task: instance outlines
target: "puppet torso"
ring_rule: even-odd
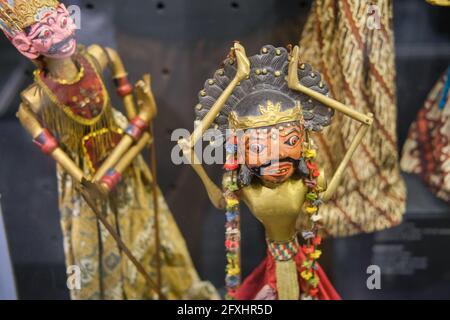
[[[301,216],[306,193],[308,189],[305,185],[302,179],[291,178],[287,181],[273,188],[267,187],[259,182],[255,182],[241,190],[242,199],[249,208],[252,213],[264,226],[268,240],[284,242],[285,241],[291,241],[297,233],[296,226],[297,219]],[[318,186],[324,191],[327,189],[327,182],[324,170],[320,168],[320,175],[317,181]]]
[[[71,83],[67,83],[52,79],[51,77],[42,70],[38,69],[35,73],[35,80],[55,105],[62,109],[67,116],[74,121],[84,125],[91,125],[96,123],[102,115],[106,108],[109,99],[102,79],[95,69],[93,65],[84,54],[77,54],[74,59],[80,72],[78,80]]]
[[[101,74],[106,65],[100,55],[104,52],[97,46],[86,49],[80,46],[74,58],[80,72],[80,78],[71,83],[65,83],[61,81],[56,81],[39,69],[35,73],[35,83],[22,94],[22,98],[42,120],[44,126],[50,130],[59,141],[61,147],[74,156],[84,159],[91,173],[95,172],[112,149],[120,140],[123,133],[117,120],[117,113],[112,108]]]
[[[301,179],[290,179],[274,188],[267,187],[258,182],[242,189],[242,199],[247,205],[254,216],[264,225],[267,236],[270,240],[277,241],[289,241],[296,235],[296,221],[301,213],[305,194],[307,189]]]

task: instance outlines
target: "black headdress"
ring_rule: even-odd
[[[250,57],[251,70],[249,78],[243,81],[237,86],[212,125],[223,132],[232,126],[233,122],[243,120],[246,124],[243,128],[267,126],[267,124],[273,125],[272,121],[285,122],[295,114],[294,109],[298,108],[304,120],[305,130],[319,131],[330,124],[335,111],[304,94],[291,90],[288,86],[286,79],[288,74],[289,56],[286,48],[276,48],[270,45],[266,45],[261,50],[260,54]],[[227,58],[224,63],[224,68],[218,70],[212,79],[207,80],[204,88],[199,95],[199,103],[195,109],[197,120],[203,119],[218,98],[234,77],[236,73],[236,61],[232,58]],[[323,81],[319,72],[312,70],[311,66],[305,63],[298,68],[300,83],[305,86],[328,96],[329,90]]]

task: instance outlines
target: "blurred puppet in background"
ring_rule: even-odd
[[[419,111],[415,122],[411,125],[408,136],[404,146],[401,162],[401,168],[406,172],[419,175],[424,182],[428,185],[432,192],[445,201],[450,202],[450,101],[449,97],[450,87],[450,66],[446,71],[439,79],[429,94],[423,107]],[[450,6],[450,0],[429,0],[428,3],[439,6]]]
[[[450,81],[450,66],[447,71],[442,75],[429,94],[423,107],[419,112],[416,120],[410,128],[408,138],[405,144],[401,161],[401,166],[404,171],[418,175],[438,197],[450,203],[450,101],[449,97]]]
[[[358,112],[374,114],[374,122],[361,146],[359,156],[352,159],[334,198],[321,208],[327,232],[333,236],[346,236],[361,233],[368,233],[396,226],[402,221],[402,216],[405,210],[406,190],[399,168],[399,157],[396,127],[397,108],[396,104],[395,59],[392,0],[381,0],[374,3],[363,0],[316,0],[313,4],[306,24],[303,30],[300,46],[300,58],[312,64],[321,72],[323,79],[328,85],[333,97]],[[319,148],[324,151],[318,156],[318,163],[328,172],[333,172],[345,157],[346,151],[358,129],[357,124],[341,114],[337,114],[333,124],[315,138]],[[300,220],[298,228],[302,228]]]
[[[156,114],[156,106],[150,86],[150,76],[145,76],[133,87],[127,80],[127,74],[117,53],[111,49],[93,45],[86,48],[76,43],[75,36],[75,25],[64,5],[55,0],[0,0],[0,26],[13,45],[37,66],[34,76],[34,83],[21,94],[22,102],[18,114],[19,119],[43,153],[51,156],[57,163],[60,209],[66,261],[68,266],[78,266],[81,270],[81,290],[71,290],[72,299],[167,299],[216,298],[216,293],[210,284],[201,282],[193,265],[183,238],[147,165],[139,153],[154,141],[149,127]],[[112,74],[118,96],[122,99],[127,116],[123,115],[112,106],[102,75],[107,68]]]

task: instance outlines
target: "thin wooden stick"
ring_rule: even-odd
[[[367,125],[371,126],[373,122],[373,115],[369,114],[365,115],[349,107],[338,101],[324,95],[307,87],[302,85],[299,80],[298,75],[299,53],[299,47],[295,46],[291,52],[288,75],[287,79],[288,83],[288,87],[293,90],[303,93],[318,101],[331,108],[348,116],[353,119]]]
[[[151,288],[153,290],[157,292],[160,300],[168,300],[162,293],[157,291],[157,286],[152,279],[140,262],[137,260],[120,237],[109,223],[103,214],[98,210],[96,205],[90,197],[86,196],[82,193],[83,198],[92,210],[96,216],[107,230],[125,254],[133,264],[141,275],[143,276]]]
[[[156,153],[156,149],[155,145],[154,140],[149,149],[150,153],[151,169],[153,179],[152,180],[152,191],[154,211],[154,217],[155,239],[156,253],[157,275],[157,287],[158,293],[161,297],[162,283],[161,257],[160,248],[161,244],[160,243],[159,215],[158,191],[157,176]],[[154,129],[152,123],[149,128],[151,137],[154,137]]]

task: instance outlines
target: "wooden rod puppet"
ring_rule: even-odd
[[[215,298],[217,294],[210,284],[201,282],[194,268],[183,238],[147,165],[139,153],[154,140],[149,130],[150,122],[156,115],[156,105],[150,86],[150,76],[144,76],[134,87],[127,81],[127,73],[118,54],[112,49],[94,45],[86,48],[76,43],[75,36],[76,27],[64,5],[55,0],[0,0],[0,27],[19,52],[33,61],[37,68],[34,74],[34,83],[21,94],[22,101],[18,114],[19,119],[43,153],[50,155],[57,163],[59,195],[59,204],[67,265],[81,267],[82,290],[71,290],[72,299],[166,299]],[[124,105],[126,117],[113,107],[102,76],[105,70],[110,70],[118,94]]]
[[[235,43],[230,56],[224,63],[224,68],[217,71],[206,83],[199,96],[199,103],[196,107],[197,126],[190,138],[180,140],[179,145],[204,184],[211,201],[217,208],[226,209],[227,290],[229,299],[340,299],[317,261],[320,256],[321,226],[320,204],[330,199],[338,187],[347,165],[373,121],[372,115],[358,113],[328,96],[328,89],[320,74],[304,63],[299,64],[298,47],[289,52],[283,48],[264,46],[259,54],[248,58],[242,45]],[[327,185],[324,172],[314,162],[317,154],[312,135],[330,124],[335,111],[343,113],[361,124],[346,155]],[[268,251],[267,259],[241,284],[240,263],[240,228],[239,205],[241,200],[247,205],[252,213],[265,227]],[[209,177],[193,151],[195,146],[210,127],[220,131],[225,138],[226,161],[222,192]],[[298,235],[296,229],[296,219],[307,219],[309,227]],[[299,237],[303,238],[303,244],[299,243]]]

